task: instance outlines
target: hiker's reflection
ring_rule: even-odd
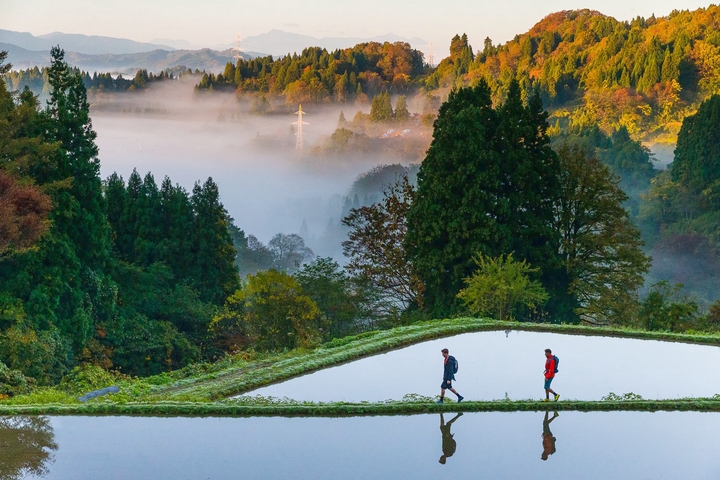
[[[553,435],[550,429],[549,425],[553,420],[559,416],[557,412],[554,412],[553,417],[549,419],[549,412],[546,412],[543,423],[543,431],[542,436],[543,452],[540,458],[544,461],[548,459],[548,456],[554,454],[556,451],[555,442],[556,444],[556,439]]]
[[[451,425],[463,414],[460,412],[446,424],[442,412],[440,415],[440,428],[442,436],[442,447],[443,455],[439,458],[439,463],[445,464],[448,457],[452,456],[456,450],[456,443],[451,432]]]

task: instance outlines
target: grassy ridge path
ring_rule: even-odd
[[[220,370],[194,376],[156,387],[139,401],[158,402],[165,400],[189,400],[199,402],[210,402],[251,391],[258,388],[333,366],[353,361],[365,357],[387,352],[425,341],[466,333],[484,331],[515,330],[577,335],[617,337],[667,341],[720,346],[720,334],[683,334],[644,331],[604,327],[593,327],[577,325],[506,322],[469,318],[461,318],[426,322],[380,331],[375,331],[335,340],[312,350],[304,351],[294,351],[252,362],[245,361],[230,365]]]
[[[431,401],[421,402],[410,402],[299,404],[250,405],[219,402],[208,403],[196,402],[116,403],[59,404],[33,405],[0,405],[0,415],[52,415],[177,416],[197,417],[210,416],[247,417],[256,416],[311,417],[342,417],[427,414],[451,412],[579,411],[584,412],[639,411],[651,412],[666,411],[687,411],[720,412],[720,400],[709,398],[697,399],[602,401],[563,401],[546,403],[539,401],[471,401],[438,405]]]

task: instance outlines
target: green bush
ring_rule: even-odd
[[[67,375],[63,378],[58,387],[61,390],[70,394],[81,395],[88,392],[111,386],[116,384],[120,376],[119,375],[105,370],[100,367],[93,365],[77,366]]]
[[[30,393],[35,383],[34,379],[26,377],[18,370],[14,370],[7,367],[4,363],[0,362],[0,397],[12,397],[17,395]]]

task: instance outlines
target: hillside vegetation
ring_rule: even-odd
[[[527,32],[502,45],[495,46],[488,37],[481,49],[474,53],[465,36],[457,36],[452,40],[449,57],[443,60],[426,82],[427,89],[438,90],[460,84],[470,84],[483,77],[492,87],[496,101],[503,97],[512,79],[518,79],[526,90],[538,87],[545,105],[553,110],[553,118],[559,126],[580,128],[598,124],[607,134],[623,126],[636,138],[673,141],[685,116],[695,111],[699,103],[709,95],[717,92],[720,82],[720,7],[714,6],[693,11],[674,11],[667,17],[638,17],[626,23],[592,10],[576,10],[553,13],[542,20]]]

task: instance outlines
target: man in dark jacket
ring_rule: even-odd
[[[443,380],[441,384],[441,393],[440,398],[436,403],[443,403],[446,389],[448,389],[458,396],[458,403],[462,401],[464,397],[459,394],[452,386],[452,380],[455,380],[454,376],[455,358],[449,355],[449,351],[446,347],[441,350],[444,360],[444,369]]]
[[[453,437],[455,436],[451,432],[451,425],[464,413],[460,412],[453,418],[449,422],[445,423],[442,412],[440,415],[440,428],[442,436],[442,447],[443,455],[439,458],[439,463],[444,464],[446,463],[446,459],[454,454],[456,450],[456,442]]]

